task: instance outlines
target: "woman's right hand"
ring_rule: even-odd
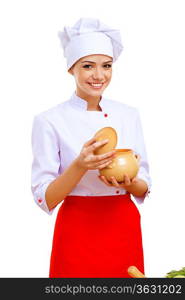
[[[77,163],[79,167],[87,170],[100,169],[101,169],[109,165],[114,157],[115,150],[113,150],[104,154],[99,155],[95,155],[94,152],[96,149],[102,146],[108,142],[109,141],[108,139],[100,141],[96,141],[96,138],[94,137],[88,141],[84,144],[82,149],[79,155],[76,160]]]

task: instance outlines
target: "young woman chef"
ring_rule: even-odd
[[[33,121],[32,138],[33,157],[32,172],[32,190],[36,203],[50,215],[57,205],[62,203],[58,211],[55,225],[52,248],[49,277],[130,277],[127,271],[128,267],[134,265],[144,273],[144,266],[140,214],[137,207],[131,199],[131,194],[139,204],[144,200],[150,189],[151,183],[140,119],[137,109],[102,96],[103,92],[109,84],[111,80],[113,64],[120,54],[123,48],[119,31],[110,28],[96,19],[82,18],[72,27],[64,27],[64,31],[59,33],[60,38],[67,61],[67,68],[74,78],[76,83],[76,89],[69,99],[35,116]],[[140,158],[140,167],[137,177],[130,181],[128,176],[123,176],[123,183],[119,184],[113,176],[111,184],[105,177],[99,177],[99,170],[107,166],[114,157],[114,150],[102,155],[94,155],[95,150],[109,141],[107,139],[97,143],[93,137],[98,130],[106,126],[115,128],[118,136],[117,148],[131,148]]]

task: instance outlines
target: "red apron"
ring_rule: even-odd
[[[140,214],[136,206],[128,193],[124,195],[96,196],[67,196],[59,209],[56,221],[54,233],[50,264],[50,278],[115,278],[113,277],[125,278],[130,277],[127,272],[129,266],[134,265],[144,274],[143,250],[140,220]]]

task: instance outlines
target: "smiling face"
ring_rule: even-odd
[[[104,55],[99,54],[93,55],[86,56],[77,61],[68,72],[74,75],[76,83],[77,89],[77,95],[82,98],[100,98],[100,97],[105,89],[109,84],[111,80],[112,74],[112,65],[113,61],[112,57]]]

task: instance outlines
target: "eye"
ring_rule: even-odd
[[[112,66],[112,64],[105,64],[104,67],[107,68],[111,68]]]
[[[93,66],[91,66],[91,65],[87,64],[82,67],[88,69]]]

